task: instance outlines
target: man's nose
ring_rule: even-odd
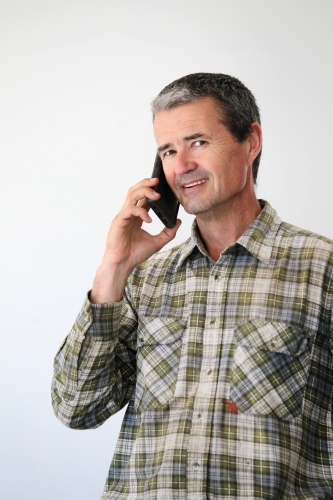
[[[176,158],[175,157],[174,171],[176,175],[181,175],[188,172],[188,171],[195,170],[197,167],[196,163],[190,157],[186,152],[178,152]]]

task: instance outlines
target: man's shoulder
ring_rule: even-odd
[[[323,258],[325,254],[327,258],[333,261],[333,240],[326,236],[317,233],[307,229],[302,228],[290,223],[285,222],[281,222],[279,229],[277,233],[278,246],[281,246],[285,248],[293,248],[298,249],[304,253],[307,252],[314,254],[320,253]]]
[[[328,248],[333,248],[333,240],[328,237],[304,228],[299,227],[291,223],[286,222],[282,221],[279,229],[278,234],[285,238],[296,239],[294,240],[310,244],[316,242],[321,243]]]
[[[259,200],[260,203],[263,209],[258,218],[259,223],[256,225],[256,229],[258,228],[270,239],[278,238],[278,243],[283,241],[288,244],[300,245],[321,246],[331,252],[333,248],[333,239],[305,228],[300,227],[292,223],[282,221],[276,210],[265,200]]]

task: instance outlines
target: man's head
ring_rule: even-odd
[[[253,121],[260,123],[260,113],[254,97],[247,87],[237,79],[228,75],[213,73],[195,73],[176,80],[165,87],[152,102],[152,108],[153,118],[162,111],[167,111],[175,108],[179,106],[193,102],[205,97],[210,97],[214,99],[221,110],[221,121],[238,142],[243,142],[251,133]],[[261,150],[253,162],[252,170],[254,183],[256,183],[257,176],[260,160]]]

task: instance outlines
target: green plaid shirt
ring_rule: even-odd
[[[97,427],[121,408],[128,405],[102,499],[151,500],[284,499],[333,499],[333,430],[332,425],[333,349],[332,313],[333,293],[333,241],[282,222],[267,201],[261,214],[239,239],[222,253],[217,263],[210,259],[198,237],[194,223],[191,238],[178,247],[157,254],[134,270],[129,280],[123,301],[108,305],[92,305],[87,298],[73,327],[56,356],[53,386],[53,402],[56,414],[64,424],[77,429]]]

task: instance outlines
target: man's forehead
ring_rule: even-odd
[[[169,110],[161,111],[155,115],[154,126],[154,131],[157,142],[165,142],[168,136],[176,136],[180,139],[187,140],[208,134],[212,127],[216,128],[216,125],[221,125],[221,109],[214,98],[205,98],[189,103],[183,104]]]

